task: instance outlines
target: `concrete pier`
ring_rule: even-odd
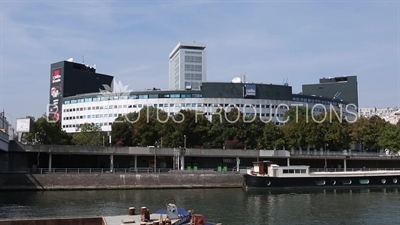
[[[0,190],[87,190],[116,189],[155,189],[178,188],[237,188],[242,187],[243,181],[243,176],[235,173],[225,173],[221,174],[215,173],[205,174],[197,173],[167,173],[156,174],[152,173],[146,174],[119,174],[109,173],[75,174],[56,173],[52,174],[0,174]]]

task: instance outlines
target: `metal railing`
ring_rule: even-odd
[[[294,150],[296,151],[291,151],[290,154],[292,156],[303,156],[324,157],[328,156],[339,157],[344,157],[348,156],[355,157],[388,157],[386,158],[400,157],[400,155],[398,154],[388,154],[384,152],[366,152],[346,151],[324,151],[316,150],[318,151],[312,150]]]
[[[346,172],[352,172],[369,171],[400,171],[400,168],[346,168]],[[344,168],[309,168],[309,172],[344,172]]]
[[[237,168],[230,168],[225,171],[220,171],[215,168],[200,168],[196,170],[174,170],[171,168],[159,168],[155,169],[155,171],[153,167],[139,167],[135,168],[115,168],[111,170],[110,168],[54,168],[50,169],[46,168],[29,168],[17,170],[13,170],[5,172],[0,172],[1,173],[10,173],[14,174],[18,173],[23,174],[138,174],[149,173],[147,174],[154,173],[176,173],[180,174],[189,173],[201,174],[218,173],[235,173]]]

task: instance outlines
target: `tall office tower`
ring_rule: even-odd
[[[340,99],[346,102],[354,104],[358,107],[358,89],[357,76],[343,76],[341,77],[334,77],[324,78],[320,79],[319,84],[306,84],[302,86],[302,90],[303,94],[308,95],[313,95],[331,98],[336,99]]]
[[[182,90],[186,89],[201,90],[201,82],[206,82],[206,54],[205,50],[206,46],[205,44],[184,42],[180,42],[172,51],[169,56],[169,90]]]
[[[64,97],[74,96],[80,94],[99,92],[100,89],[104,89],[104,84],[111,86],[113,80],[113,76],[96,73],[96,68],[86,65],[74,62],[71,59],[51,64],[50,79],[50,97],[48,109],[48,115],[52,120],[57,121],[61,119],[62,113],[62,102]]]

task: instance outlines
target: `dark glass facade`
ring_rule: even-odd
[[[343,77],[321,78],[318,84],[306,84],[302,86],[302,94],[306,95],[310,95],[321,96],[326,98],[343,100],[343,101],[354,104],[358,107],[358,89],[357,76],[343,76]]]
[[[66,61],[63,61],[51,64],[50,77],[50,94],[48,112],[49,117],[54,121],[57,121],[61,118],[63,98],[83,94],[99,92],[100,89],[104,89],[104,85],[112,86],[113,76],[96,73],[96,69],[79,63]]]

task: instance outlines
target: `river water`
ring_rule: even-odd
[[[383,225],[400,224],[400,196],[398,188],[392,189],[342,189],[334,190],[330,189],[285,191],[279,191],[253,190],[245,191],[241,189],[192,189],[152,190],[116,190],[94,191],[58,191],[36,192],[0,192],[0,218],[56,217],[66,216],[70,217],[79,216],[105,216],[126,214],[128,207],[133,206],[137,208],[145,206],[152,210],[163,208],[164,202],[168,197],[173,197],[180,208],[193,209],[194,213],[203,213],[207,219],[213,222],[220,222],[224,225],[278,225],[301,224],[308,225],[312,224],[319,225],[325,224],[330,225],[342,224],[361,225]]]

